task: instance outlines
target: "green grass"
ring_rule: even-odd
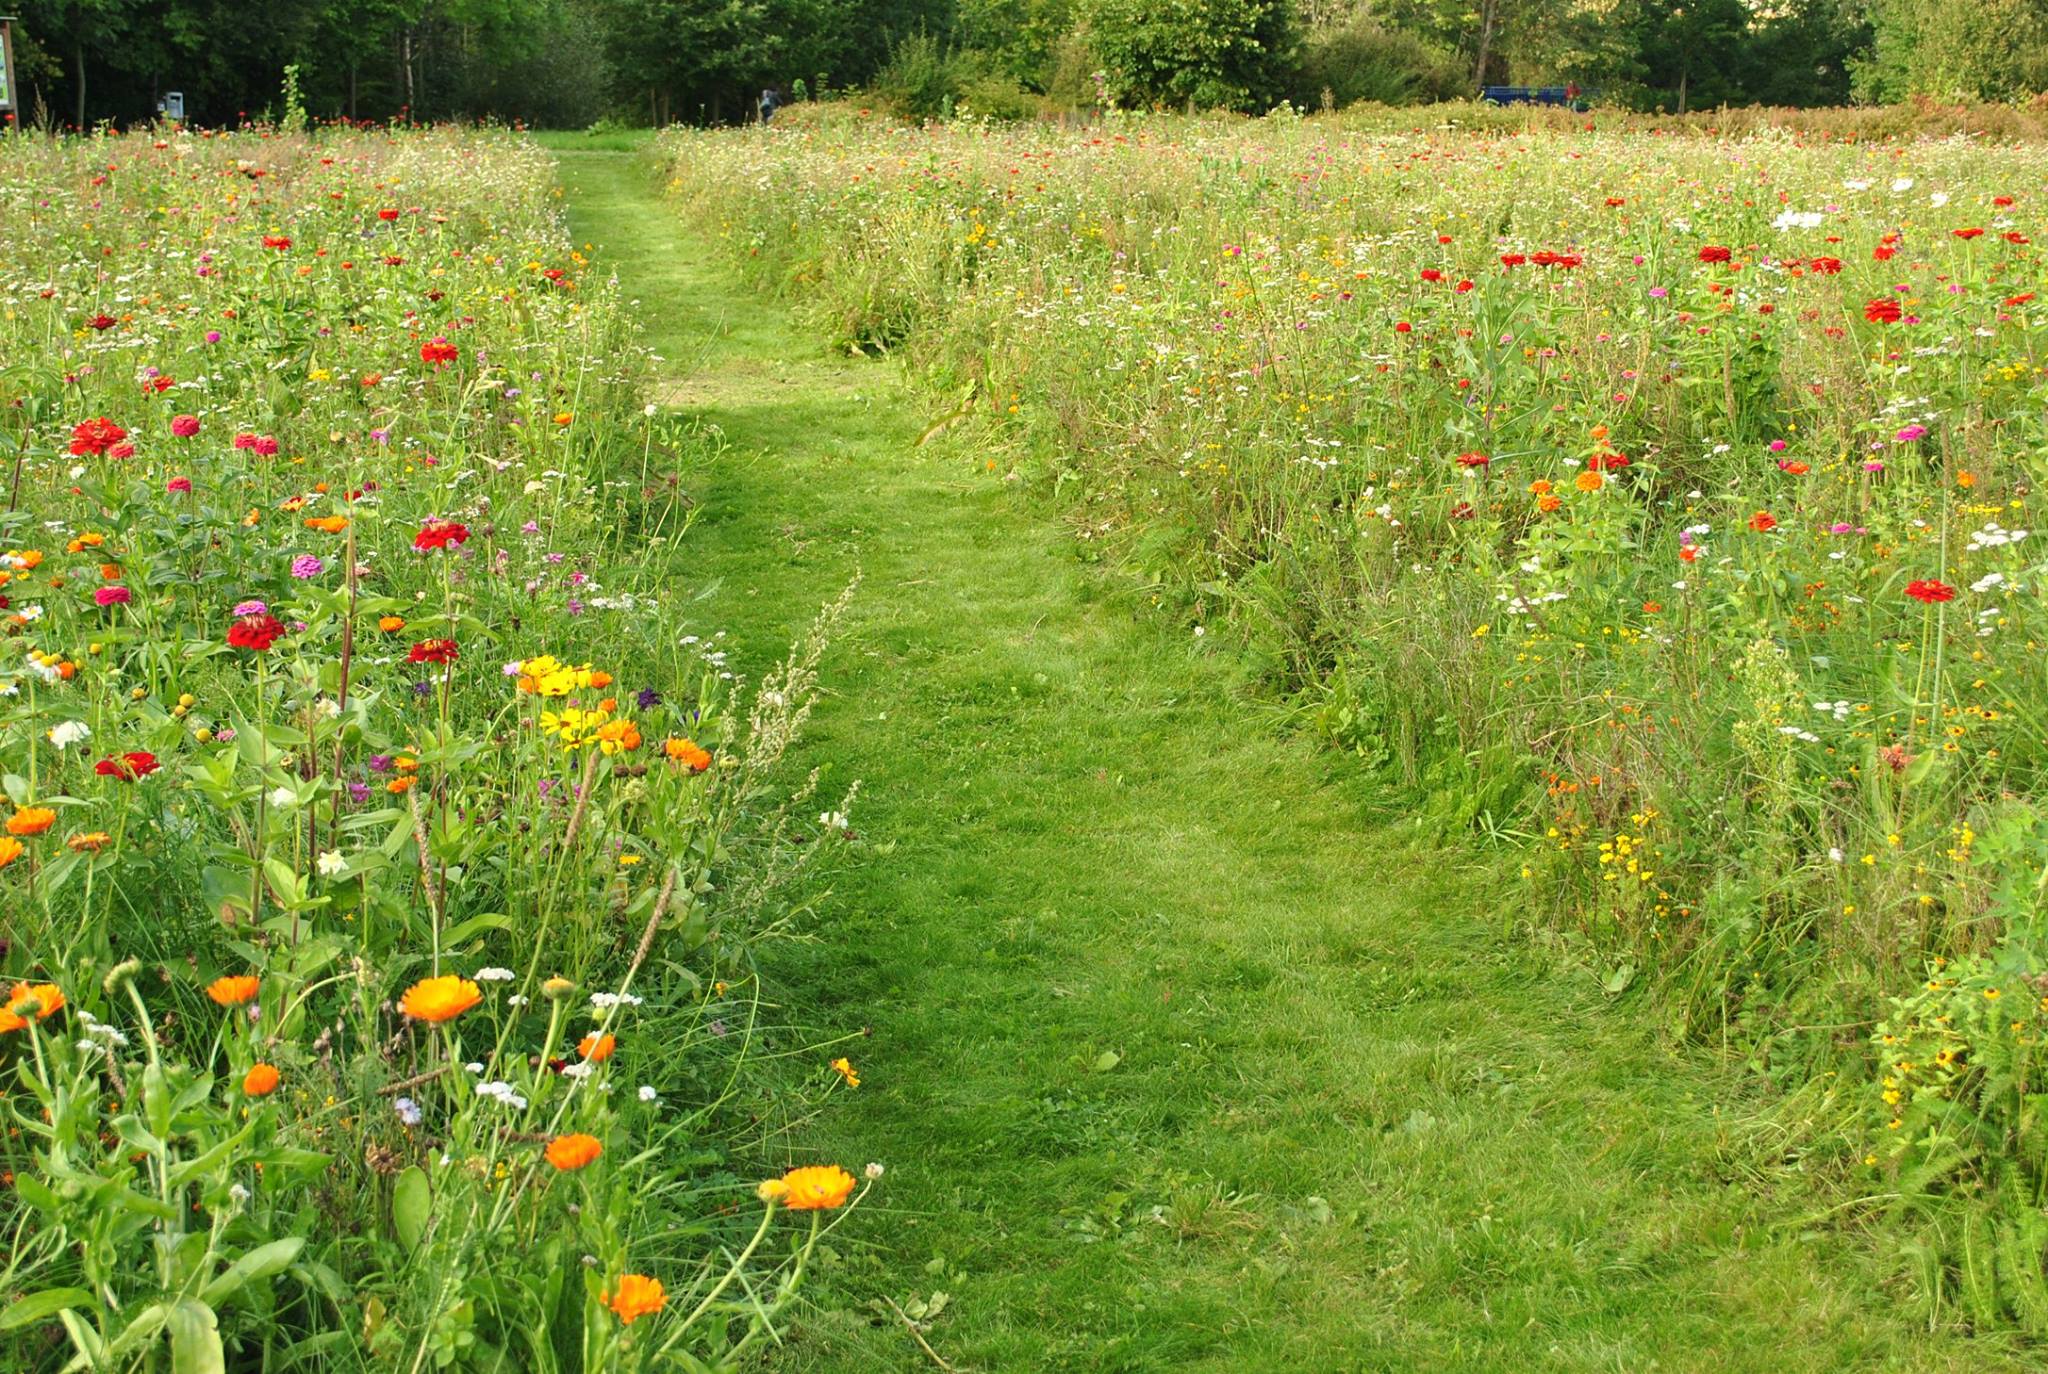
[[[798,1158],[888,1165],[885,1184],[841,1233],[775,1369],[860,1372],[938,1368],[880,1299],[951,1298],[924,1336],[951,1368],[988,1371],[1685,1370],[1981,1369],[2018,1366],[1988,1342],[1927,1333],[1877,1248],[1855,1235],[1785,1224],[1820,1203],[1759,1112],[1714,1066],[1659,1046],[1640,1002],[1610,1002],[1591,977],[1507,940],[1516,892],[1493,859],[1416,842],[1345,763],[1262,725],[1229,649],[1150,620],[1082,560],[1043,509],[972,453],[913,445],[928,418],[891,363],[832,357],[726,269],[706,227],[687,224],[633,155],[557,139],[573,228],[620,274],[677,377],[672,396],[718,427],[732,447],[707,482],[678,595],[706,595],[706,627],[730,629],[739,666],[756,675],[858,568],[867,580],[826,669],[830,692],[800,753],[836,785],[863,780],[857,860],[813,922],[816,941],[778,947],[769,970],[808,1023],[873,1031],[853,1052],[865,1081],[799,1130]]]

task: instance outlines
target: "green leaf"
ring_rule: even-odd
[[[468,918],[443,933],[443,946],[459,946],[486,930],[508,930],[514,924],[509,916],[498,913],[484,913]]]
[[[230,1301],[247,1283],[281,1272],[294,1260],[304,1244],[304,1237],[291,1237],[267,1243],[242,1255],[205,1287],[201,1295],[202,1302],[216,1307]]]
[[[96,1300],[91,1292],[80,1288],[60,1288],[47,1290],[24,1297],[0,1312],[0,1331],[10,1330],[49,1319],[59,1312],[70,1308],[92,1306]]]
[[[408,1251],[416,1250],[426,1231],[432,1208],[432,1190],[426,1173],[419,1166],[410,1166],[399,1175],[394,1191],[392,1210],[394,1227],[400,1242]]]
[[[1103,1073],[1113,1070],[1121,1063],[1123,1057],[1120,1052],[1113,1050],[1105,1050],[1092,1062],[1092,1072]]]
[[[201,1302],[184,1298],[171,1310],[168,1322],[172,1358],[171,1365],[173,1374],[225,1374],[224,1349],[213,1310]]]

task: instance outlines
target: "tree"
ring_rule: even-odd
[[[1084,11],[1085,34],[1106,69],[1112,94],[1121,100],[1243,110],[1262,108],[1277,100],[1286,88],[1297,40],[1287,0],[1091,0]]]

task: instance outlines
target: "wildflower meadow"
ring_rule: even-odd
[[[758,683],[741,680],[722,632],[676,590],[697,508],[687,484],[716,441],[644,402],[651,357],[621,293],[566,237],[549,156],[509,132],[256,130],[0,140],[0,774],[7,801],[0,847],[0,1067],[6,1077],[0,1363],[10,1370],[723,1369],[769,1338],[817,1243],[868,1185],[837,1163],[786,1154],[787,1120],[856,1075],[852,1062],[763,998],[750,951],[789,921],[791,895],[848,822],[813,823],[815,779],[781,768],[815,696],[818,658],[843,599]]]
[[[2041,557],[2032,509],[2043,450],[2042,150],[2038,143],[1890,135],[1822,115],[1784,127],[1438,107],[1225,121],[1113,113],[1098,125],[904,124],[844,104],[803,108],[765,131],[666,133],[658,144],[677,211],[713,228],[732,260],[843,349],[904,357],[935,417],[923,439],[966,436],[977,467],[1055,496],[1083,556],[1118,568],[1191,635],[1244,646],[1283,716],[1380,780],[1386,807],[1454,864],[1500,858],[1521,875],[1492,924],[1554,945],[1671,1038],[1725,1050],[1774,1096],[1776,1130],[1912,1265],[1922,1294],[1984,1328],[2048,1329],[2040,1045],[2047,1025]]]

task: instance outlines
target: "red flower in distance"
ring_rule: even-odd
[[[397,208],[380,208],[377,213],[378,220],[386,222],[393,222],[399,218],[400,212]]]
[[[1757,532],[1768,532],[1777,527],[1778,523],[1776,519],[1767,512],[1759,511],[1754,514],[1748,522],[1751,529]]]
[[[1929,604],[1943,603],[1953,600],[1956,595],[1956,589],[1937,580],[1927,579],[1918,579],[1909,583],[1905,590],[1908,597]]]
[[[1808,269],[1817,274],[1830,275],[1839,274],[1843,267],[1842,261],[1838,258],[1822,256],[1812,259]]]
[[[135,781],[158,770],[160,765],[155,755],[149,752],[135,751],[100,760],[95,765],[95,773],[100,776],[113,777],[128,781]]]
[[[286,251],[292,247],[292,239],[287,236],[276,236],[266,235],[262,238],[263,247],[277,251]]]
[[[200,432],[201,423],[196,415],[183,414],[172,417],[171,430],[175,437],[188,438],[196,436]]]
[[[1484,468],[1490,464],[1490,455],[1474,451],[1461,454],[1457,456],[1456,461],[1460,466],[1470,469]]]
[[[420,346],[420,357],[423,362],[439,367],[456,362],[459,356],[459,349],[444,338],[438,337]]]
[[[69,451],[73,456],[102,455],[127,437],[127,432],[108,418],[102,416],[79,424],[74,429]]]
[[[275,617],[266,612],[237,618],[230,627],[227,638],[228,646],[261,653],[268,650],[285,631],[283,624]]]
[[[457,545],[466,542],[470,533],[466,526],[458,522],[435,519],[428,519],[412,541],[416,550],[424,552],[446,549],[452,544]]]
[[[1732,252],[1728,247],[1716,245],[1706,245],[1699,250],[1698,259],[1701,263],[1706,264],[1726,263],[1732,260]]]
[[[1876,298],[1867,302],[1864,311],[1866,320],[1873,323],[1893,323],[1901,320],[1903,312],[1898,302],[1890,298]]]
[[[1982,236],[1983,229],[1976,227],[1968,227],[1951,230],[1953,236],[1959,239],[1969,240]]]
[[[90,318],[87,322],[90,328],[102,332],[113,327],[119,323],[117,319],[103,313],[99,313]]]
[[[444,638],[423,640],[412,645],[408,657],[410,662],[416,664],[449,664],[460,658],[456,641]]]

